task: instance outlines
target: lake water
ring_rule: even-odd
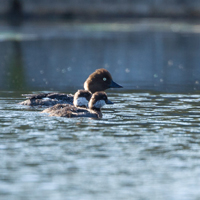
[[[43,21],[31,22],[27,20],[15,27],[0,21],[0,156],[0,200],[33,200],[37,199],[60,200],[101,200],[142,199],[189,200],[200,199],[200,96],[200,26],[198,21],[176,21],[157,19],[138,20],[113,22],[104,23],[58,22],[47,23]],[[103,118],[99,120],[78,118],[74,119],[51,117],[39,112],[44,108],[31,108],[16,104],[23,100],[22,93],[37,93],[47,91],[54,91],[72,93],[83,87],[83,83],[90,73],[101,67],[108,69],[117,83],[123,85],[124,89],[112,90],[107,90],[109,98],[116,104],[102,108]]]
[[[49,117],[45,114],[40,112],[42,108],[35,109],[16,104],[23,100],[20,92],[0,92],[0,107],[0,153],[1,157],[0,168],[0,200],[43,199],[53,200],[58,199],[80,200],[107,199],[150,199],[191,200],[200,198],[200,153],[200,128],[199,124],[200,118],[200,94],[173,94],[137,91],[131,91],[127,92],[119,90],[112,91],[108,89],[108,97],[116,104],[102,108],[103,118],[98,120],[78,118],[73,119],[54,117]]]

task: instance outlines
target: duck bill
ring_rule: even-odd
[[[122,86],[116,83],[112,80],[111,84],[110,84],[109,88],[124,88]]]
[[[113,102],[107,99],[106,104],[115,104]]]

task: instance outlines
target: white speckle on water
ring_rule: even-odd
[[[62,73],[66,73],[66,69],[62,69]]]
[[[126,73],[129,73],[130,71],[129,67],[128,69],[127,67],[125,70]]]
[[[104,66],[105,68],[109,68],[109,64],[105,64]]]
[[[169,60],[168,63],[169,66],[172,66],[173,65],[173,61],[171,60]]]
[[[184,68],[180,63],[179,68],[180,69],[184,69]]]
[[[67,70],[70,71],[73,69],[70,67],[68,67]]]

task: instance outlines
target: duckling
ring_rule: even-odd
[[[106,104],[114,104],[110,100],[109,101],[105,92],[101,91],[102,92],[96,92],[94,93],[89,101],[88,105],[88,109],[84,108],[76,107],[69,104],[58,104],[53,106],[53,107],[45,109],[42,113],[49,113],[50,115],[51,116],[66,117],[70,118],[75,117],[86,117],[95,118],[97,119],[102,118],[101,108]],[[76,98],[79,99],[78,95],[76,95],[76,93],[74,97],[78,97]],[[79,105],[79,104],[74,102],[74,105]],[[84,106],[86,105],[86,101],[84,100],[85,103]]]
[[[85,90],[78,90],[74,95],[73,101],[73,105],[69,104],[57,104],[53,106],[48,108],[41,112],[51,113],[52,112],[58,112],[59,110],[60,109],[64,107],[75,108],[75,111],[77,107],[82,108],[86,108],[88,107],[88,103],[91,98],[92,94],[89,91]]]

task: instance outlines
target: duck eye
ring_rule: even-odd
[[[106,81],[108,79],[105,77],[104,76],[103,81]]]

